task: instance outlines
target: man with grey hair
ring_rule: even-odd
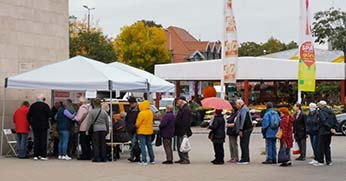
[[[327,105],[326,101],[321,100],[318,104],[320,110],[319,113],[319,131],[318,152],[318,160],[317,158],[318,163],[315,163],[314,166],[323,166],[324,164],[324,156],[326,160],[326,165],[330,166],[334,164],[333,163],[331,159],[331,152],[330,147],[332,134],[336,133],[335,127],[336,128],[337,121],[334,113],[331,109],[327,107]]]
[[[174,135],[175,121],[175,117],[173,111],[173,106],[169,104],[167,105],[166,106],[166,113],[164,117],[162,119],[159,127],[160,129],[160,135],[163,139],[163,145],[166,155],[166,161],[163,162],[163,164],[173,164],[173,159],[172,142],[172,138]]]
[[[34,160],[38,160],[40,159],[44,161],[48,160],[47,157],[47,141],[49,125],[49,119],[52,118],[52,113],[49,107],[44,101],[45,99],[43,95],[42,94],[37,97],[37,102],[36,102],[30,106],[29,111],[27,115],[27,119],[29,123],[33,130],[34,138]]]
[[[236,102],[236,107],[239,109],[236,121],[236,128],[238,135],[239,133],[240,141],[240,146],[242,154],[241,155],[241,160],[236,164],[245,165],[249,164],[250,160],[249,153],[249,147],[250,137],[253,129],[252,122],[252,118],[249,111],[249,108],[247,107],[242,99],[238,99]]]

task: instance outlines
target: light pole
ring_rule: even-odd
[[[84,5],[82,6],[88,10],[88,31],[90,31],[90,12],[91,10],[95,10],[95,8],[91,8],[86,5]]]

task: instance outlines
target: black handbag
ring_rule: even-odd
[[[280,149],[278,155],[278,163],[285,163],[289,161],[290,160],[290,156],[289,154],[291,153],[287,152],[287,146],[288,145],[284,144],[283,145]]]
[[[156,136],[155,145],[156,146],[158,147],[162,145],[162,138],[160,134],[160,132],[157,132]]]

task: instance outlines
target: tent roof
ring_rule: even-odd
[[[266,58],[256,57],[240,57],[238,61],[237,70],[237,79],[240,80],[298,80],[298,61],[293,61],[285,59]],[[220,80],[222,75],[221,60],[210,60],[206,61],[190,62],[185,63],[167,64],[155,65],[155,75],[166,80]],[[316,67],[316,80],[344,80],[345,76],[345,63],[337,63],[317,62]]]
[[[7,88],[15,88],[30,89],[39,88],[55,90],[147,90],[147,79],[135,76],[125,71],[110,66],[104,63],[80,56],[77,56],[70,59],[51,64],[14,76],[7,78],[6,84]]]
[[[149,84],[149,88],[150,92],[174,92],[175,90],[175,85],[152,74],[148,72],[119,62],[113,62],[115,63],[110,63],[111,66],[122,70],[126,72],[130,73],[139,77],[142,77],[148,80]]]

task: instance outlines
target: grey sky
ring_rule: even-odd
[[[74,15],[83,19],[86,15],[86,10],[81,6],[84,4],[96,8],[92,13],[92,18],[99,21],[99,25],[108,36],[114,37],[120,32],[120,28],[126,25],[130,25],[140,19],[152,20],[166,27],[173,25],[184,28],[196,37],[202,40],[211,40],[209,41],[221,40],[222,34],[222,16],[223,12],[222,7],[223,0],[70,0],[70,15]],[[240,42],[249,41],[261,42],[265,41],[272,36],[286,42],[293,40],[298,42],[298,32],[299,0],[233,0],[234,4],[234,14],[236,18],[238,30],[238,38]],[[332,6],[346,10],[346,0],[311,0],[312,8],[313,12],[329,9]]]

